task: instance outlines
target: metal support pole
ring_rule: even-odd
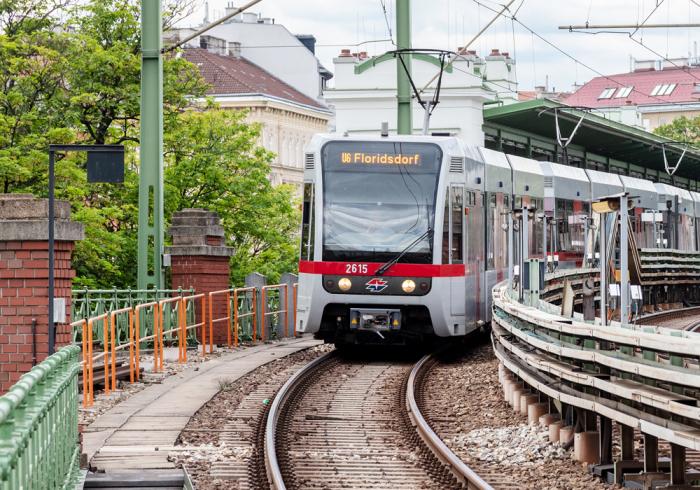
[[[674,224],[674,230],[673,240],[674,242],[671,248],[676,249],[676,250],[680,249],[679,240],[680,235],[679,233],[680,223],[679,200],[679,196],[674,196],[674,216],[673,220]]]
[[[519,265],[519,301],[522,302],[524,298],[523,297],[524,287],[523,280],[525,276],[525,269],[527,261],[529,258],[529,211],[527,207],[522,207],[522,213],[521,230],[520,234],[521,238],[521,249]]]
[[[424,116],[423,127],[423,135],[428,135],[429,133],[430,121],[430,112],[432,105],[431,101],[426,101],[425,104]]]
[[[620,225],[620,272],[621,276],[620,283],[621,287],[620,294],[620,321],[622,326],[626,326],[628,323],[630,306],[629,306],[630,300],[628,250],[629,231],[628,226],[628,199],[627,194],[620,197],[620,211],[619,215]]]
[[[644,434],[644,472],[649,473],[658,471],[658,438],[648,434]]]
[[[55,325],[54,320],[55,274],[55,256],[54,252],[55,232],[55,152],[50,149],[49,152],[48,201],[48,281],[48,356],[52,355],[55,351]]]
[[[508,248],[507,252],[508,254],[507,258],[508,262],[508,288],[509,294],[511,293],[513,288],[514,272],[514,249],[513,251],[514,243],[514,226],[513,213],[512,211],[508,213]]]
[[[161,51],[162,41],[162,17],[160,0],[141,0],[142,30],[141,122],[140,147],[139,217],[138,238],[138,289],[162,288],[163,283],[162,267],[163,233],[163,68]]]
[[[670,485],[685,485],[686,447],[671,443],[671,478]]]
[[[607,325],[607,264],[608,266],[606,239],[607,229],[606,224],[607,218],[607,214],[600,214],[600,235],[599,239],[600,253],[599,251],[600,259],[600,309],[601,325],[603,326]]]
[[[396,56],[404,56],[405,71],[401,62],[397,58],[397,96],[398,102],[397,125],[397,133],[401,135],[410,135],[412,132],[412,115],[411,92],[410,78],[411,70],[411,56],[400,54]],[[396,0],[396,24],[397,50],[411,49],[411,27],[410,0]]]
[[[548,271],[548,259],[547,252],[548,248],[547,243],[547,218],[546,213],[543,213],[543,217],[542,221],[543,225],[543,256],[545,271]]]

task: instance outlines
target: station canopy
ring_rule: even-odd
[[[489,139],[514,137],[520,141],[548,142],[555,152],[562,152],[557,146],[555,116],[555,108],[559,123],[561,136],[568,137],[583,116],[581,124],[574,136],[569,148],[580,153],[589,154],[627,164],[628,173],[639,174],[639,169],[648,169],[643,173],[650,178],[656,176],[665,181],[667,177],[664,162],[664,145],[668,162],[672,166],[677,162],[686,148],[687,150],[674,176],[692,181],[682,187],[697,188],[700,177],[700,149],[678,144],[673,141],[638,128],[610,120],[585,109],[578,109],[547,99],[534,100],[488,108],[484,109],[484,128],[487,138],[487,147]],[[638,172],[629,172],[631,165],[637,168]],[[584,158],[584,165],[588,166],[588,158]]]

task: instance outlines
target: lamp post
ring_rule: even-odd
[[[48,347],[48,355],[55,353],[55,246],[55,169],[56,153],[63,154],[69,152],[87,152],[88,156],[87,169],[89,183],[121,183],[124,179],[124,147],[120,145],[49,145],[48,208],[48,323],[49,330]]]

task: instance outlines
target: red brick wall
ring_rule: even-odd
[[[0,392],[4,393],[25,373],[32,368],[32,319],[37,319],[36,336],[36,363],[40,362],[48,356],[48,245],[46,241],[0,242]],[[74,247],[74,242],[55,242],[55,297],[66,297],[67,325],[57,325],[56,347],[67,345],[71,340],[69,321],[72,280],[76,273],[71,268],[71,254]]]
[[[171,267],[172,289],[181,288],[185,289],[194,288],[197,294],[228,289],[230,282],[229,276],[230,266],[228,257],[206,256],[183,256],[173,255],[171,259]],[[216,295],[214,299],[212,314],[213,319],[226,317],[226,295]],[[224,320],[214,324],[214,343],[221,345],[226,344],[228,323]],[[201,321],[200,301],[197,301],[196,311],[197,323]],[[209,308],[207,303],[206,317],[208,322]],[[201,341],[199,328],[196,336]]]

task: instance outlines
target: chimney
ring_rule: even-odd
[[[241,43],[239,42],[229,42],[228,45],[228,55],[235,58],[241,58]]]
[[[656,60],[637,60],[635,59],[633,64],[634,68],[634,72],[639,72],[652,71],[656,70],[657,62]]]
[[[497,48],[493,48],[495,49],[492,49],[490,55],[488,56],[500,56],[501,54],[499,49]]]
[[[237,8],[234,3],[235,2],[228,2],[228,3],[225,9],[225,16],[229,15],[234,12]],[[233,18],[226,22],[240,22],[240,13]]]
[[[671,58],[673,59],[664,60],[662,66],[663,70],[683,68],[688,67],[690,63],[688,58]]]
[[[342,49],[340,55],[340,57],[352,57],[352,55],[350,49]]]
[[[308,34],[301,34],[295,36],[311,53],[315,54],[315,50],[316,40],[315,36]]]

